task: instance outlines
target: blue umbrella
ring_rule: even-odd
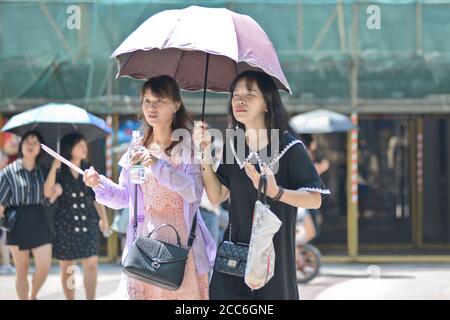
[[[331,111],[324,109],[320,109],[313,111],[304,113],[293,117],[289,122],[292,129],[296,132],[300,134],[316,134],[338,132],[344,132],[357,128],[353,124],[350,118],[344,115]]]
[[[52,146],[56,145],[59,153],[59,141],[64,135],[77,132],[82,134],[88,142],[103,138],[112,133],[112,131],[104,120],[91,114],[82,108],[69,104],[62,104],[50,103],[21,113],[14,116],[8,121],[2,129],[2,131],[13,133],[20,136],[24,135],[28,130],[35,130],[42,134],[47,145]]]

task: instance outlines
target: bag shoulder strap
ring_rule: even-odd
[[[261,201],[263,204],[267,205],[267,197],[266,193],[267,189],[267,178],[265,174],[261,174],[259,182],[258,190],[257,195],[257,200]],[[228,238],[230,242],[234,242],[232,240],[232,226],[230,220],[228,223]],[[236,242],[239,244],[244,244],[242,243]],[[252,221],[253,219],[253,213],[252,215]]]
[[[135,184],[135,189],[134,193],[135,197],[134,202],[134,212],[133,231],[134,231],[133,238],[133,242],[137,237],[138,220],[137,217],[137,206],[138,190],[138,186],[139,185]],[[192,247],[193,242],[196,236],[195,231],[196,231],[197,219],[197,211],[194,216],[194,217],[191,229],[189,235],[187,246],[188,248]]]
[[[137,219],[137,198],[138,186],[139,185],[135,184],[135,188],[134,197],[135,195],[134,204],[134,208],[133,215],[134,213],[133,226],[133,230],[134,232],[133,237],[133,241],[136,239],[137,235],[138,222]]]
[[[196,236],[195,231],[196,231],[197,219],[197,211],[194,216],[193,221],[191,228],[187,245],[188,248],[192,247],[193,242]]]
[[[267,204],[267,177],[265,174],[261,174],[259,182],[258,190],[257,199],[258,200],[265,204]]]

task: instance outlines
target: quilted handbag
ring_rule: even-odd
[[[242,243],[238,242],[234,242],[231,240],[232,230],[232,226],[230,222],[229,227],[229,241],[224,241],[218,246],[215,263],[214,267],[216,271],[221,273],[239,277],[244,277],[245,275],[247,264],[247,260],[249,252],[249,244]],[[258,200],[261,196],[261,188],[259,188],[258,193]],[[266,177],[262,174],[260,182]]]
[[[248,244],[240,243],[233,243],[231,240],[231,230],[230,233],[230,241],[224,241],[218,246],[217,253],[215,263],[215,270],[221,273],[240,277],[244,277],[245,273],[248,251],[249,247]]]
[[[137,184],[135,189],[134,218],[134,235],[135,239],[128,252],[123,265],[123,272],[130,277],[165,289],[176,290],[180,287],[183,281],[186,263],[190,248],[195,238],[195,232],[197,220],[197,214],[195,214],[188,242],[187,248],[182,247],[180,243],[180,237],[176,228],[168,224],[164,224],[149,233],[148,236],[140,236],[136,238],[137,228]],[[176,234],[177,241],[176,245],[150,238],[153,234],[166,227],[172,228]]]

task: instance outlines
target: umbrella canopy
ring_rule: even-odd
[[[5,125],[1,130],[5,132],[10,132],[21,136],[30,130],[35,130],[41,133],[45,140],[47,145],[52,146],[58,145],[60,140],[64,135],[77,132],[82,134],[88,142],[105,137],[112,132],[104,120],[91,114],[85,110],[76,106],[69,104],[59,104],[52,103],[37,107],[13,116]]]
[[[235,13],[225,8],[207,8],[196,6],[192,6],[181,10],[169,10],[158,13],[147,20],[125,39],[112,55],[118,62],[119,70],[117,77],[126,76],[139,79],[146,79],[164,74],[169,75],[176,79],[182,88],[188,90],[208,90],[218,92],[228,91],[231,83],[238,73],[248,70],[255,70],[264,72],[272,76],[278,88],[291,92],[289,85],[283,73],[273,45],[264,30],[249,16]]]
[[[331,111],[324,109],[320,109],[313,111],[304,113],[293,117],[289,122],[290,125],[293,130],[300,134],[314,134],[338,132],[344,132],[357,128],[353,124],[350,118],[344,115]]]

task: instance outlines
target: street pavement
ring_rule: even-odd
[[[306,285],[300,286],[300,299],[311,300],[412,300],[422,299],[429,300],[450,300],[450,265],[442,264],[395,264],[373,265],[351,264],[340,264],[336,265],[326,265],[322,268],[320,276]]]
[[[366,299],[370,300],[383,299],[393,300],[404,299],[425,299],[450,300],[450,265],[442,264],[394,264],[374,265],[352,264],[327,264],[322,267],[320,275],[308,284],[299,286],[301,300],[347,300]],[[116,299],[115,293],[121,279],[121,267],[116,264],[101,264],[99,268],[97,299],[103,300]],[[60,300],[64,299],[60,283],[58,266],[53,266],[50,274],[39,295],[39,300]],[[14,275],[0,275],[0,300],[16,299]],[[77,299],[84,299],[81,270],[78,270],[76,276],[76,293]]]

